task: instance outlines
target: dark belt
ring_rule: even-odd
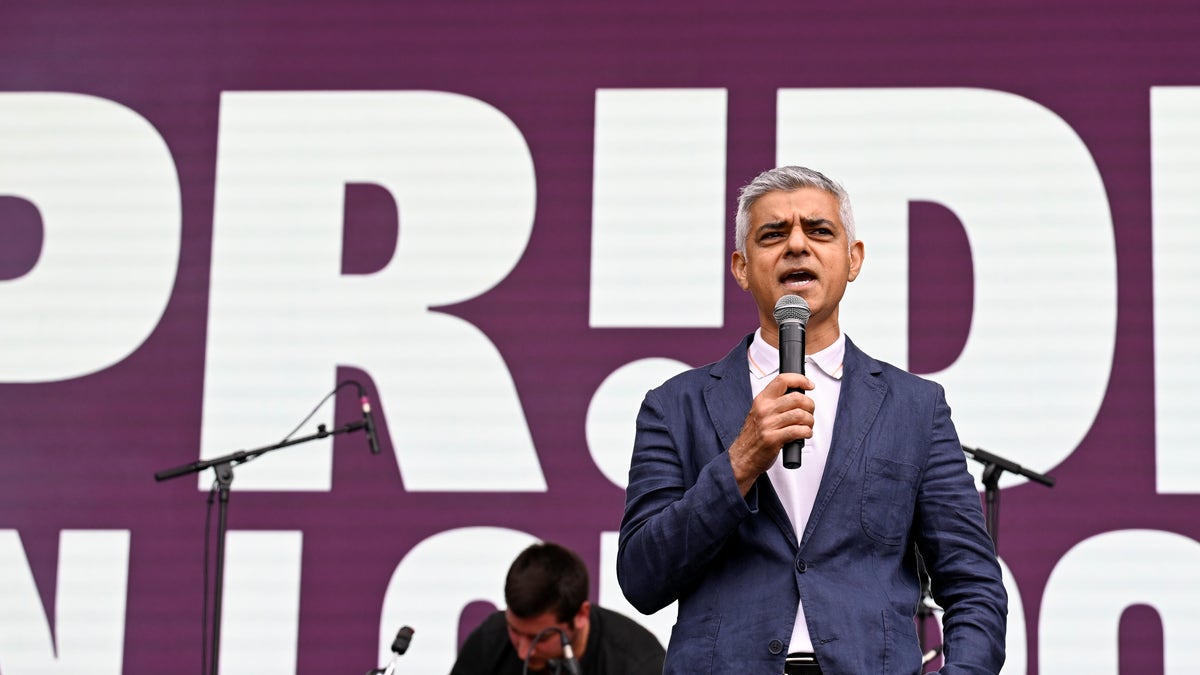
[[[822,672],[814,654],[810,653],[791,653],[786,657],[784,675],[822,675]]]

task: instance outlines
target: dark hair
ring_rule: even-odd
[[[535,617],[549,611],[554,611],[558,622],[569,622],[577,613],[588,597],[589,585],[588,571],[581,558],[574,552],[550,541],[527,547],[513,562],[508,572],[505,585],[505,597],[509,610],[518,617],[527,619]]]

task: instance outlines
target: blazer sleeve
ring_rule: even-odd
[[[654,613],[692,590],[739,524],[757,511],[757,486],[745,498],[739,492],[728,455],[707,423],[696,425],[685,419],[689,408],[665,387],[648,392],[639,412],[624,515],[620,531],[617,565],[618,580],[627,599],[641,613]],[[679,419],[668,419],[667,408]]]
[[[985,527],[978,493],[966,466],[962,448],[950,418],[950,410],[941,387],[937,385],[937,397],[933,415],[931,449],[918,494],[915,535],[930,574],[934,599],[943,609],[943,643],[945,664],[940,671],[943,675],[998,673],[1004,661],[1007,598],[994,548]]]

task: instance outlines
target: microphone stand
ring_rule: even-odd
[[[982,475],[982,481],[985,487],[985,499],[987,507],[985,517],[988,533],[994,545],[998,551],[999,503],[998,483],[1002,473],[1007,470],[1049,487],[1054,487],[1057,479],[1027,469],[1016,463],[993,454],[981,449],[962,446],[964,452],[985,465]]]
[[[936,620],[935,611],[941,611],[932,598],[931,585],[931,578],[918,547],[914,543],[912,547],[918,579],[921,590],[915,617],[918,629],[918,643],[923,656],[921,673],[927,672],[926,668],[943,650],[942,644],[930,649],[927,644],[930,633],[929,628],[930,622]]]
[[[354,421],[329,431],[324,424],[318,425],[317,433],[250,450],[242,450],[216,458],[198,461],[157,472],[154,479],[160,482],[213,468],[219,495],[218,522],[213,597],[212,638],[210,646],[210,675],[217,675],[220,637],[225,548],[228,504],[231,484],[233,479],[233,467],[272,451],[318,439],[359,430],[366,427],[366,421]]]
[[[985,465],[981,480],[985,487],[985,499],[987,507],[985,513],[985,521],[988,534],[998,552],[999,498],[998,480],[1004,471],[1010,471],[1052,488],[1056,483],[1056,479],[1027,469],[1016,463],[983,450],[966,446],[961,446],[965,453]],[[921,597],[919,601],[916,616],[919,625],[918,640],[922,653],[922,673],[926,672],[926,668],[939,656],[943,654],[944,644],[930,649],[926,649],[926,625],[928,620],[933,618],[935,605],[931,594],[931,580],[919,550],[914,546],[914,551],[918,576],[921,586]]]

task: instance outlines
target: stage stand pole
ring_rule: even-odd
[[[998,556],[999,502],[999,493],[998,482],[1003,469],[995,463],[987,463],[981,477],[985,488],[986,514],[986,524],[988,533]]]
[[[219,499],[213,606],[212,633],[210,648],[211,662],[208,675],[217,675],[222,613],[223,585],[228,506],[234,466],[249,461],[269,452],[323,438],[365,429],[366,421],[354,421],[330,431],[321,423],[316,433],[298,438],[285,440],[275,444],[250,450],[242,450],[216,458],[192,462],[155,473],[155,479],[160,482],[213,468],[217,485]]]
[[[214,590],[210,653],[210,675],[217,675],[219,667],[218,660],[219,656],[223,593],[223,582],[225,562],[225,544],[227,528],[228,505],[233,474],[232,464],[228,461],[215,466],[214,471],[218,487],[218,521],[214,583]]]

